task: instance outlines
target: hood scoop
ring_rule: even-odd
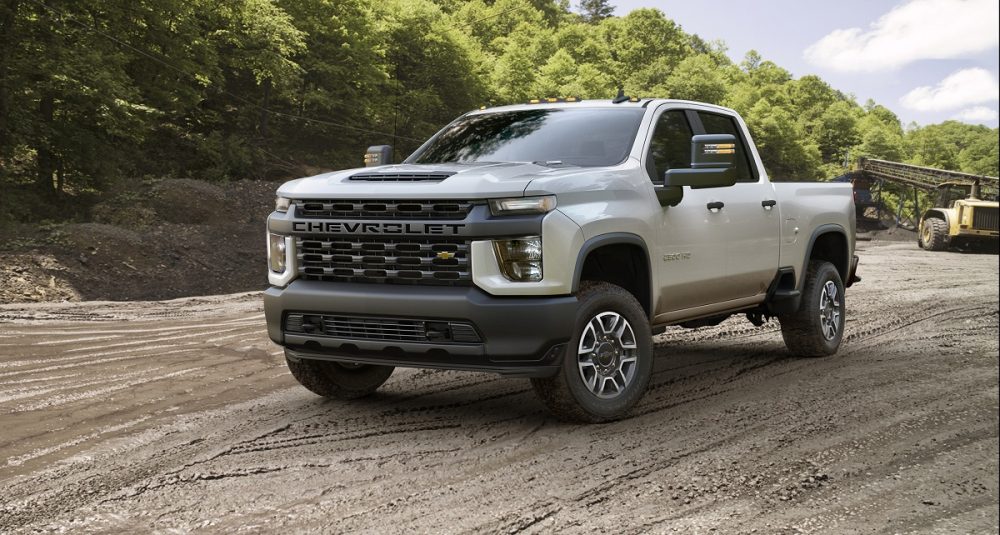
[[[442,181],[457,173],[446,171],[438,171],[434,172],[394,172],[376,173],[368,172],[356,174],[349,177],[350,181],[377,182],[437,182]]]

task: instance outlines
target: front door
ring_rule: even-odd
[[[655,245],[651,253],[653,266],[658,272],[660,300],[657,305],[656,315],[718,302],[727,298],[726,279],[726,248],[723,238],[729,231],[729,220],[724,211],[708,209],[708,204],[718,199],[725,188],[695,189],[684,187],[684,197],[678,205],[663,208]],[[670,169],[691,167],[691,139],[694,133],[691,123],[692,112],[674,108],[658,111],[652,135],[649,139],[644,165],[651,180],[655,183],[661,183],[665,172]]]

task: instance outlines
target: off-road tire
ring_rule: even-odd
[[[354,399],[366,396],[374,392],[389,379],[394,370],[393,366],[363,365],[353,365],[314,359],[302,359],[290,356],[286,350],[286,362],[294,378],[303,386],[315,394],[332,399]]]
[[[531,380],[535,392],[551,413],[561,420],[586,423],[596,423],[621,419],[634,407],[646,392],[652,373],[652,337],[648,317],[639,303],[633,295],[619,286],[604,282],[584,281],[578,294],[579,302],[573,336],[564,353],[559,372],[551,378],[537,378]],[[616,397],[609,399],[598,397],[588,388],[581,374],[578,354],[581,338],[585,336],[587,326],[596,316],[612,311],[625,319],[633,334],[635,363],[634,374]]]
[[[924,249],[932,251],[940,251],[946,249],[948,245],[948,225],[944,220],[936,218],[926,218],[921,226],[919,242]]]
[[[800,357],[820,357],[832,355],[838,350],[843,337],[846,314],[844,292],[844,286],[838,271],[831,263],[825,261],[811,260],[807,267],[800,306],[796,312],[779,316],[782,337],[787,348],[793,355]],[[828,282],[832,282],[837,290],[837,302],[839,306],[839,314],[835,336],[829,338],[824,334],[823,317],[820,307],[824,290]]]

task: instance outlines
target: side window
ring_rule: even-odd
[[[756,182],[758,178],[754,168],[751,164],[750,159],[742,133],[734,119],[728,116],[699,111],[698,116],[702,123],[706,134],[732,134],[736,139],[736,146],[737,182]]]
[[[647,169],[653,179],[659,182],[668,169],[691,168],[691,140],[693,133],[683,110],[670,110],[660,115],[653,133],[649,155],[647,159]]]

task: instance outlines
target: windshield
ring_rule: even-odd
[[[939,205],[948,207],[952,207],[956,201],[968,198],[971,194],[971,186],[950,184],[943,187],[941,191],[941,196],[939,200]]]
[[[424,147],[408,158],[407,163],[424,164],[482,162],[535,162],[546,165],[601,166],[615,165],[623,161],[629,153],[645,110],[634,108],[592,108],[560,109],[536,109],[477,114],[464,117],[442,130]]]

